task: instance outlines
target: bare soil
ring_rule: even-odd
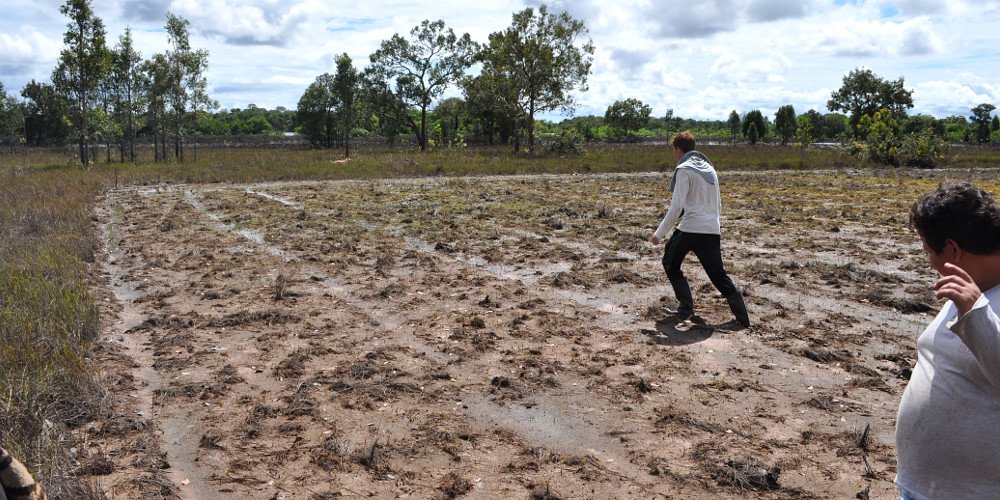
[[[939,307],[929,289],[934,277],[906,221],[909,204],[941,179],[918,175],[887,177],[858,172],[724,174],[723,250],[729,273],[744,291],[755,326],[740,330],[692,254],[684,266],[695,291],[697,316],[681,323],[658,310],[674,301],[659,261],[663,250],[645,241],[666,208],[666,178],[659,174],[509,177],[146,187],[112,191],[103,199],[96,221],[108,247],[100,266],[106,281],[98,287],[106,324],[99,360],[116,401],[116,416],[86,428],[88,447],[82,454],[111,498],[255,499],[361,497],[392,498],[893,498],[895,466],[893,433],[897,404],[915,359],[915,337]]]

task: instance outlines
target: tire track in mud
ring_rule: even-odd
[[[101,226],[103,235],[102,239],[108,259],[105,265],[112,284],[113,293],[122,308],[111,334],[111,339],[119,339],[127,355],[137,364],[132,373],[138,382],[134,396],[139,406],[139,416],[154,425],[162,448],[170,467],[167,473],[171,483],[171,488],[178,498],[195,500],[213,497],[214,491],[205,481],[209,474],[204,465],[193,460],[199,444],[189,430],[195,425],[195,419],[161,415],[154,404],[154,393],[165,384],[163,377],[154,367],[154,358],[150,350],[153,342],[148,332],[139,327],[150,318],[141,312],[136,303],[142,295],[136,288],[136,284],[127,279],[121,262],[123,258],[121,244],[123,238],[122,223],[115,214],[117,205],[116,192],[109,192],[102,218],[107,222]]]
[[[517,281],[526,286],[531,287],[538,284],[540,280],[555,273],[569,270],[571,263],[557,262],[545,268],[492,263],[480,256],[460,252],[454,255],[439,251],[431,243],[421,239],[403,234],[402,230],[386,226],[380,226],[364,220],[353,220],[357,226],[371,233],[383,233],[403,240],[409,248],[413,249],[446,261],[450,261],[481,270],[496,278]],[[625,308],[615,302],[615,297],[599,293],[591,293],[555,288],[542,291],[536,288],[533,293],[550,299],[569,300],[602,313],[602,317],[596,323],[598,327],[622,331],[636,331],[638,316],[626,312]],[[285,197],[274,195],[263,190],[247,188],[243,192],[298,210],[306,211],[305,205]],[[549,240],[583,252],[587,256],[599,255],[608,251],[587,244],[561,238],[548,238]],[[513,232],[526,237],[541,238],[541,236],[530,231],[518,229]],[[630,260],[638,260],[638,255],[625,252],[616,252],[619,257]],[[331,211],[311,211],[314,216],[332,216]]]

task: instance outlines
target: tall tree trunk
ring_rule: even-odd
[[[427,105],[423,104],[421,107],[421,117],[420,132],[418,135],[418,140],[420,147],[420,151],[425,151],[427,143],[426,126],[426,111]]]
[[[529,103],[528,123],[527,125],[528,131],[529,153],[534,153],[534,114],[535,110],[534,106],[535,104],[533,98]]]

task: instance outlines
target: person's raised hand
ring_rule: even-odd
[[[936,292],[935,296],[939,299],[951,300],[955,304],[960,316],[969,312],[978,300],[982,293],[979,288],[968,273],[963,269],[951,263],[945,263],[944,268],[951,273],[944,276],[937,281],[934,285]]]

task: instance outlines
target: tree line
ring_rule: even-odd
[[[127,28],[113,47],[109,47],[103,20],[94,13],[90,0],[67,0],[59,9],[69,20],[63,39],[64,46],[51,77],[51,83],[31,81],[20,92],[23,101],[8,95],[0,83],[0,125],[7,143],[12,149],[16,144],[37,145],[76,143],[81,163],[86,165],[95,160],[97,144],[104,145],[108,162],[116,149],[119,161],[135,161],[137,137],[144,135],[153,139],[156,161],[172,155],[182,160],[184,156],[184,138],[198,112],[218,107],[207,95],[205,74],[208,62],[208,51],[192,49],[189,37],[189,21],[167,12],[165,28],[168,49],[144,60],[134,46],[131,30]]]
[[[21,91],[22,101],[6,93],[0,82],[0,132],[8,146],[77,143],[82,164],[95,160],[97,143],[105,147],[108,162],[116,149],[119,161],[134,161],[137,138],[153,139],[155,161],[173,157],[184,161],[185,136],[200,135],[300,133],[312,147],[341,148],[349,156],[351,137],[377,135],[393,141],[402,134],[413,135],[421,150],[436,146],[464,144],[469,136],[483,137],[489,144],[502,143],[534,151],[538,133],[568,142],[641,140],[690,129],[703,136],[751,143],[839,141],[879,161],[898,162],[908,148],[938,154],[947,142],[1000,142],[1000,118],[992,114],[996,107],[986,102],[971,109],[971,116],[932,117],[906,114],[914,104],[902,78],[887,81],[866,68],[851,71],[827,103],[827,114],[812,109],[798,115],[791,104],[781,106],[771,119],[760,110],[731,111],[725,120],[695,120],[678,117],[669,109],[663,117],[653,117],[651,105],[631,97],[613,102],[602,116],[576,116],[555,124],[535,119],[540,112],[574,109],[574,93],[586,91],[594,50],[584,22],[542,6],[513,13],[509,27],[490,34],[483,44],[456,33],[442,21],[425,20],[404,36],[396,34],[381,43],[364,68],[356,68],[347,53],[335,57],[335,72],[318,75],[299,98],[296,108],[268,110],[251,104],[247,108],[215,111],[219,105],[206,94],[208,52],[190,47],[189,22],[168,12],[166,26],[168,49],[145,60],[134,48],[129,28],[109,49],[102,20],[94,14],[90,0],[67,0],[59,11],[69,18],[60,57],[50,83],[31,81]],[[459,87],[463,96],[440,99],[447,87]],[[468,74],[478,64],[479,74]]]

